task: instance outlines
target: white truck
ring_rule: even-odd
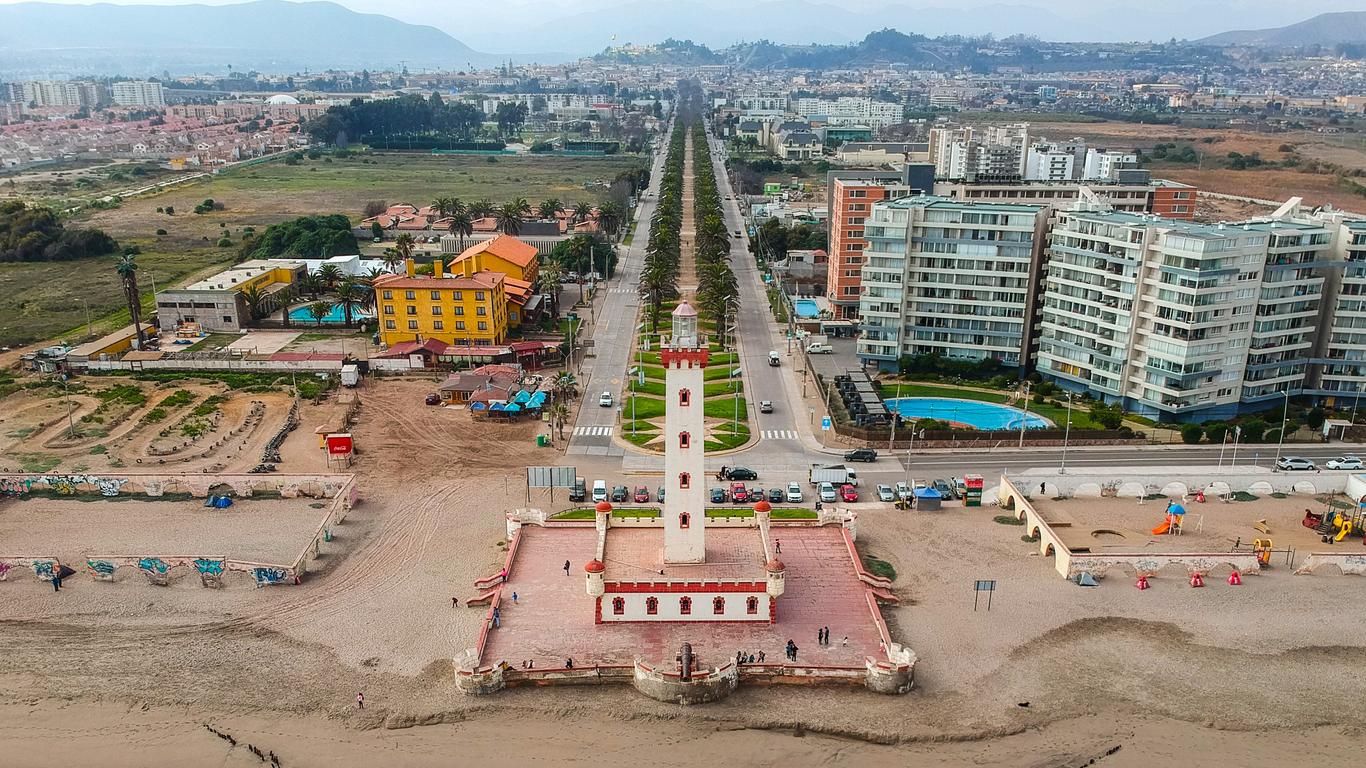
[[[360,374],[358,366],[354,364],[347,364],[342,366],[341,371],[341,383],[347,387],[357,387],[360,381]]]
[[[856,472],[843,465],[821,465],[817,464],[811,466],[809,474],[810,485],[817,486],[824,481],[830,483],[838,489],[842,485],[847,484],[858,486],[859,480]]]

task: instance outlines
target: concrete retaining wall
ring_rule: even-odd
[[[690,705],[722,700],[730,695],[738,685],[737,665],[733,661],[713,670],[694,673],[690,680],[684,681],[678,673],[666,673],[637,660],[635,666],[633,684],[643,694],[659,701]]]
[[[1344,491],[1352,475],[1344,472],[1275,472],[1266,468],[1175,465],[1162,466],[1123,467],[1096,469],[1088,467],[1059,474],[1056,469],[1033,469],[1010,474],[1018,488],[1038,496],[1040,484],[1044,486],[1044,494],[1050,497],[1103,497],[1138,498],[1153,492],[1176,497],[1203,491],[1210,498],[1231,492],[1245,491],[1260,495],[1275,492],[1312,494]]]
[[[1306,559],[1294,572],[1298,575],[1305,575],[1319,573],[1330,573],[1335,570],[1343,575],[1366,575],[1366,554],[1350,554],[1338,552],[1325,552],[1323,553],[1310,553]]]

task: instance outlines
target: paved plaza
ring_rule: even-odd
[[[569,656],[577,666],[630,664],[637,657],[648,662],[671,663],[683,642],[690,642],[705,666],[719,666],[741,650],[756,654],[764,650],[768,664],[784,663],[783,649],[789,638],[799,646],[798,663],[803,666],[863,667],[865,657],[885,658],[863,584],[856,575],[839,527],[772,528],[772,536],[780,541],[786,570],[786,593],[778,600],[777,623],[728,622],[660,623],[594,623],[594,600],[586,594],[583,565],[595,555],[596,533],[592,526],[555,527],[524,526],[515,562],[507,583],[502,587],[501,626],[491,630],[482,663],[487,665],[502,660],[516,668],[529,659],[539,668],[560,668]],[[754,558],[743,570],[763,578],[763,565],[757,530],[708,528],[708,551]],[[650,558],[650,536],[662,548],[662,529],[609,529],[606,552]],[[667,578],[691,577],[695,570],[713,566],[664,566]],[[816,644],[817,629],[828,625],[833,642],[827,648]],[[718,562],[715,566],[734,575],[737,563]],[[618,579],[628,578],[622,565],[608,562],[608,569],[623,568]],[[571,565],[568,577],[562,567],[567,559]]]

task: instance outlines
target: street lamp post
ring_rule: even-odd
[[[69,396],[69,389],[66,375],[61,373],[64,393],[64,398],[66,402],[69,433],[69,437],[73,439],[76,437],[74,426],[72,403]]]
[[[896,426],[899,419],[899,411],[894,407],[891,419],[891,428],[888,448],[889,452],[894,450],[894,446],[896,431]],[[897,382],[897,399],[899,402],[901,390],[901,381]],[[912,433],[912,442],[914,438],[914,433]]]
[[[1228,444],[1228,438],[1230,430],[1226,429],[1221,444],[1221,450],[1219,460],[1219,466],[1222,467],[1224,458],[1224,454]]]
[[[1026,381],[1025,385],[1026,403],[1024,414],[1021,418],[1020,425],[1020,432],[1018,448],[1023,449],[1023,444],[1026,424],[1027,420],[1030,394],[1031,394],[1031,383]]]
[[[1273,472],[1277,467],[1281,457],[1286,428],[1288,424],[1288,411],[1289,395],[1288,386],[1284,389],[1282,393],[1284,397],[1283,414],[1282,426],[1279,434],[1276,458],[1276,463],[1273,467]]]
[[[1234,437],[1233,450],[1231,458],[1230,468],[1236,467],[1237,450],[1241,435],[1241,426],[1235,426],[1233,431],[1234,433]]]
[[[1066,468],[1066,462],[1068,447],[1068,441],[1070,436],[1071,416],[1073,401],[1073,393],[1067,393],[1067,412],[1065,428],[1063,452],[1059,472],[1059,474],[1065,474]]]

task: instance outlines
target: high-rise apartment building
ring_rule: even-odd
[[[39,107],[65,107],[76,108],[97,106],[101,100],[101,88],[93,82],[73,81],[29,81],[8,84],[9,100],[17,103]]]
[[[877,203],[864,226],[866,244],[860,307],[862,335],[856,348],[860,359],[891,370],[904,355],[933,354],[961,360],[992,358],[1023,371],[1031,356],[1033,301],[1049,210],[1041,207],[966,203],[932,196],[915,196]]]
[[[832,100],[813,98],[801,98],[796,101],[795,111],[804,118],[821,117],[830,125],[865,125],[874,129],[882,128],[902,122],[904,113],[901,104],[876,101],[870,98],[845,96]]]
[[[122,81],[111,84],[113,103],[120,106],[139,106],[160,107],[166,105],[164,88],[161,83],[145,81]]]

